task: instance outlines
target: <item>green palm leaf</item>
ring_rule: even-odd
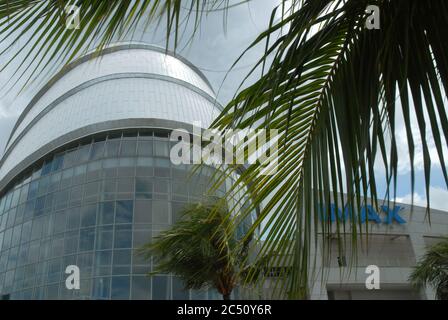
[[[98,51],[114,41],[118,41],[127,37],[132,37],[138,26],[148,27],[152,23],[159,25],[164,22],[167,48],[172,39],[175,49],[182,29],[191,25],[194,31],[198,28],[203,14],[210,11],[221,10],[225,11],[230,7],[237,4],[230,5],[228,0],[187,0],[133,0],[116,1],[94,0],[6,0],[0,2],[0,41],[8,44],[0,53],[1,57],[21,39],[26,39],[26,42],[19,45],[12,58],[0,66],[0,72],[17,59],[22,59],[15,71],[16,81],[10,85],[17,84],[25,75],[24,86],[43,72],[50,70],[50,66],[59,65],[55,62],[66,64],[91,48],[93,44]],[[73,6],[80,8],[80,29],[70,29],[65,26],[71,17],[69,9]]]
[[[436,298],[443,300],[448,300],[448,240],[445,240],[431,247],[415,268],[410,277],[410,279],[416,287],[429,284],[436,289]]]
[[[169,229],[162,232],[150,242],[139,249],[138,253],[142,255],[147,259],[155,258],[154,271],[149,275],[162,274],[172,274],[181,278],[184,282],[186,289],[195,289],[214,288],[227,299],[235,287],[241,284],[241,274],[250,272],[254,273],[254,266],[247,264],[247,243],[239,241],[236,232],[229,233],[225,225],[227,213],[222,206],[217,207],[216,203],[221,200],[219,198],[214,202],[188,204],[181,213],[181,219]]]
[[[311,279],[310,268],[313,262],[309,253],[320,237],[327,240],[330,235],[336,235],[342,248],[344,241],[358,242],[368,226],[355,219],[355,214],[369,197],[373,206],[378,206],[376,185],[379,178],[374,169],[379,159],[386,170],[386,181],[389,188],[384,196],[388,202],[395,197],[398,158],[409,156],[411,163],[411,185],[414,190],[414,170],[415,140],[420,140],[424,158],[425,184],[429,208],[429,190],[432,160],[429,153],[428,134],[432,133],[444,179],[448,183],[448,176],[443,153],[448,143],[448,122],[444,102],[448,89],[448,42],[442,31],[448,29],[448,6],[445,0],[294,0],[291,5],[286,0],[273,12],[269,27],[247,49],[264,44],[267,50],[251,72],[264,71],[258,81],[243,88],[227,106],[213,126],[220,129],[280,129],[278,169],[276,175],[262,175],[265,163],[250,164],[243,172],[239,165],[220,168],[216,186],[236,171],[238,178],[230,193],[239,192],[250,195],[252,200],[241,214],[248,215],[258,206],[262,209],[246,239],[263,238],[258,258],[271,257],[271,264],[292,266],[280,288],[288,292],[290,298],[304,298]],[[179,37],[179,28],[183,20],[197,27],[204,12],[229,7],[228,1],[182,0],[114,1],[55,0],[41,1],[8,0],[0,2],[0,40],[14,42],[26,35],[31,35],[28,43],[22,45],[13,59],[25,53],[17,73],[18,79],[27,76],[26,83],[56,61],[68,62],[96,41],[100,43],[99,48],[132,32],[142,22],[165,22],[169,44],[172,32],[176,44]],[[72,3],[82,7],[82,30],[66,30],[63,7]],[[409,155],[398,154],[395,123],[399,116],[404,121],[409,149]],[[330,214],[330,205],[333,201],[337,208],[348,208],[353,223],[338,218],[333,226],[329,220],[319,219],[320,213]],[[366,7],[374,4],[380,7],[381,30],[365,29]],[[417,119],[417,129],[411,122],[412,113]],[[240,206],[236,206],[229,211],[228,218],[235,217],[233,210]],[[246,157],[257,151],[249,149],[245,151]],[[281,9],[280,20],[276,16]]]
[[[448,81],[447,66],[448,42],[442,39],[440,31],[448,27],[448,7],[444,1],[399,1],[340,1],[316,0],[299,2],[297,9],[270,26],[250,47],[267,42],[267,49],[257,66],[264,65],[272,55],[274,60],[261,79],[239,92],[212,126],[224,131],[228,129],[280,129],[278,154],[279,158],[277,173],[273,175],[261,175],[265,163],[250,164],[234,185],[232,192],[246,185],[253,200],[247,214],[257,206],[263,207],[248,237],[259,228],[263,242],[259,257],[277,253],[278,257],[274,263],[291,266],[291,272],[280,288],[287,291],[290,298],[304,298],[311,280],[311,247],[317,246],[318,238],[328,239],[335,234],[341,246],[346,241],[357,242],[368,229],[355,215],[368,200],[378,209],[377,178],[374,168],[379,156],[386,171],[387,192],[384,196],[387,202],[395,197],[398,156],[397,152],[395,124],[401,106],[408,139],[410,161],[414,162],[414,142],[410,113],[415,113],[423,149],[427,196],[429,209],[429,188],[431,169],[427,133],[432,132],[447,186],[448,180],[443,152],[448,142],[448,131],[446,111],[443,101],[446,96]],[[367,5],[376,4],[380,7],[381,30],[370,30],[365,27]],[[330,216],[330,205],[334,202],[337,209],[349,208],[350,222],[336,216],[335,226],[327,219],[320,219],[319,212]],[[221,168],[225,175],[236,170],[235,165]],[[274,41],[268,41],[282,28],[287,30]],[[414,168],[412,167],[412,185],[414,189]]]

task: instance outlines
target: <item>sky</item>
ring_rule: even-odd
[[[256,0],[247,4],[231,8],[228,13],[227,27],[224,31],[222,12],[212,13],[205,17],[201,26],[192,43],[186,47],[179,46],[178,53],[188,59],[202,71],[210,81],[217,94],[219,101],[224,104],[231,99],[249,70],[262,54],[264,48],[258,47],[248,53],[232,72],[226,73],[233,63],[255,37],[267,27],[271,13],[278,0]],[[17,90],[1,90],[11,77],[15,64],[0,73],[0,153],[2,153],[10,132],[20,112],[31,99],[42,83],[41,81],[32,84],[23,92],[17,95]],[[442,174],[440,163],[434,162],[430,185],[431,207],[437,209],[448,210],[448,192]],[[409,159],[405,156],[400,158],[397,196],[399,202],[410,203],[411,199],[410,174],[410,166]],[[415,205],[426,205],[426,199],[424,191],[424,177],[421,148],[417,147],[416,154],[416,181],[414,199]],[[137,33],[136,40],[163,46],[165,42],[164,32],[151,27],[144,32]],[[408,155],[405,131],[403,123],[397,122],[397,139],[400,155]],[[438,158],[433,140],[430,144],[430,153],[433,159]],[[385,190],[386,184],[379,182],[378,189]],[[6,57],[0,57],[0,68],[6,61]],[[0,42],[0,51],[7,45]],[[380,172],[382,169],[379,165],[376,171]]]

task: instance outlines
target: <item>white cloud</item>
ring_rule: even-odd
[[[401,175],[406,175],[410,173],[411,167],[406,129],[402,111],[401,101],[397,99],[396,104],[395,127],[395,134],[398,158],[398,173]],[[412,98],[410,104],[410,110],[409,114],[410,118],[411,131],[414,143],[414,171],[424,171],[424,151],[422,145],[422,141],[417,119],[414,109]],[[425,139],[427,143],[432,168],[441,168],[441,164],[439,160],[439,156],[434,139],[431,123],[429,119],[428,113],[424,107],[423,111],[425,123]],[[375,167],[377,172],[385,172],[381,155],[378,152],[376,160]],[[443,135],[440,135],[443,154],[446,160],[448,157],[448,149]],[[386,146],[387,150],[390,150],[390,146],[389,133],[386,134]],[[443,132],[439,120],[439,134]]]
[[[446,211],[448,211],[448,190],[446,189],[435,187],[430,187],[430,208]],[[427,199],[425,195],[421,195],[417,193],[414,193],[414,205],[422,206],[426,206]],[[403,197],[397,197],[397,202],[405,203],[410,204],[412,203],[412,194],[408,194]]]
[[[396,108],[397,112],[396,128],[397,150],[399,156],[398,169],[399,174],[405,174],[409,173],[411,168],[409,155],[409,151],[405,125],[403,119],[401,103],[397,102]],[[410,107],[411,108],[410,117],[412,134],[414,141],[415,152],[414,165],[415,170],[420,171],[424,170],[423,150],[421,136],[416,116],[412,109],[414,108],[412,101]],[[423,109],[426,127],[425,132],[429,155],[432,166],[441,168],[441,165],[439,159],[439,154],[437,150],[428,114],[425,109]],[[448,156],[448,150],[446,146],[444,137],[441,135],[441,141],[443,153],[445,160]],[[439,133],[443,132],[439,122]]]

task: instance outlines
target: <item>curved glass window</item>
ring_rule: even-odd
[[[180,211],[185,204],[202,199],[207,189],[208,177],[199,172],[197,176],[188,179],[189,165],[174,166],[169,159],[169,141],[167,132],[148,132],[116,132],[94,136],[55,152],[39,162],[11,187],[0,196],[0,294],[10,294],[11,299],[173,299],[203,296],[207,299],[207,293],[183,292],[180,281],[166,274],[150,278],[145,275],[152,269],[152,265],[134,253],[138,248],[178,219]],[[78,265],[81,273],[81,290],[68,290],[65,286],[65,267],[71,264]]]

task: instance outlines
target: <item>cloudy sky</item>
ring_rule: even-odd
[[[247,46],[262,31],[267,27],[271,12],[278,0],[259,0],[231,9],[228,13],[228,20],[227,27],[224,33],[222,12],[212,13],[205,17],[202,25],[193,42],[185,47],[181,45],[178,52],[198,67],[209,79],[218,95],[218,99],[223,105],[232,97],[241,82],[262,52],[264,48],[256,48],[250,51],[234,70],[227,75],[229,68]],[[41,81],[32,84],[26,91],[17,96],[17,90],[6,90],[4,86],[11,77],[14,70],[14,64],[0,73],[0,149],[2,153],[7,139],[17,117],[41,85]],[[448,210],[448,193],[441,172],[441,164],[437,162],[433,164],[433,173],[431,179],[431,207],[440,209]],[[404,202],[410,202],[411,198],[410,175],[410,165],[406,156],[400,159],[399,168],[398,200]],[[424,205],[426,201],[424,190],[424,177],[421,148],[416,149],[416,186],[414,200],[416,204]],[[153,28],[149,28],[145,33],[136,33],[136,39],[146,42],[163,46],[165,42],[163,29],[155,33]],[[402,123],[397,123],[399,154],[404,155],[408,154],[404,127]],[[430,152],[435,160],[437,155],[434,143],[430,143]],[[6,55],[0,58],[0,69],[6,61]],[[380,183],[377,189],[385,191],[385,185]],[[0,42],[0,51],[5,47],[5,43]],[[18,47],[12,47],[12,52]]]

